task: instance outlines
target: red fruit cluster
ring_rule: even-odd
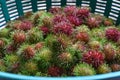
[[[100,22],[94,17],[90,17],[89,19],[88,17],[87,24],[90,29],[91,29],[99,26]]]
[[[67,18],[70,22],[72,24],[75,26],[78,26],[82,24],[82,20],[80,19],[76,16],[68,16]]]
[[[22,21],[19,27],[19,29],[26,31],[26,30],[30,30],[32,27],[32,23],[31,22],[26,20],[27,21]]]
[[[74,15],[75,15],[77,10],[76,6],[68,6],[64,8],[64,12],[67,16]]]
[[[56,24],[57,24],[63,21],[67,22],[68,21],[65,15],[61,14],[63,15],[58,15],[60,14],[56,15],[55,16],[53,19],[53,23]]]
[[[40,30],[44,33],[42,34],[46,35],[50,32],[48,28],[48,27],[43,26],[41,28],[40,26]]]
[[[54,14],[56,14],[61,13],[62,9],[63,8],[57,7],[53,7],[55,8],[52,8],[48,11]]]
[[[53,76],[61,76],[63,74],[63,70],[59,67],[55,66],[52,66],[48,68],[48,75]]]
[[[89,40],[89,35],[85,32],[80,32],[76,35],[76,39],[81,41],[88,42]]]
[[[83,54],[82,61],[87,63],[91,65],[96,68],[102,64],[104,63],[104,55],[100,52],[95,50],[91,50],[87,52],[88,53]]]
[[[25,33],[21,32],[17,32],[19,33],[15,33],[13,37],[14,42],[15,44],[19,44],[23,43],[26,39],[26,37]]]
[[[29,59],[33,58],[34,54],[35,56],[35,50],[30,46],[29,46],[25,49],[24,50],[22,55],[25,59]]]
[[[54,26],[54,30],[53,28],[54,32],[55,33],[63,33],[68,35],[72,34],[73,30],[72,25],[70,23],[64,22],[60,22],[62,23],[59,23],[55,25]]]
[[[85,7],[83,7],[79,9],[78,10],[76,14],[78,17],[83,19],[88,18],[90,13],[90,9]]]
[[[119,32],[116,28],[108,28],[106,31],[105,35],[108,40],[117,41],[118,41],[119,37],[120,37]]]

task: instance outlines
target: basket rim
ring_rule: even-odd
[[[46,79],[51,80],[67,80],[65,79],[72,80],[87,80],[85,79],[90,80],[101,79],[112,78],[120,76],[120,71],[116,71],[118,72],[113,72],[109,73],[96,75],[90,76],[79,76],[71,77],[73,76],[67,77],[42,77],[32,76],[28,76],[17,74],[2,72],[0,72],[0,77],[12,79],[16,79],[19,80],[17,79],[24,80],[29,80],[27,79],[32,80],[48,80]]]

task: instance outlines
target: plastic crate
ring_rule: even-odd
[[[22,16],[25,12],[30,11],[36,12],[36,11],[40,10],[44,10],[48,11],[51,7],[57,6],[61,7],[62,6],[70,5],[83,6],[87,6],[91,7],[92,12],[97,14],[98,13],[102,15],[106,15],[105,16],[110,18],[114,20],[116,23],[116,25],[120,24],[120,0],[0,0],[0,28],[3,28],[6,24],[7,21],[13,20],[19,17],[20,16]],[[5,80],[5,79],[9,80],[13,79],[13,80],[17,79],[15,80],[68,80],[66,79],[71,80],[90,80],[99,79],[120,80],[120,71],[118,72],[114,72],[106,74],[97,75],[93,76],[75,77],[39,77],[29,76],[25,76],[14,74],[2,72],[0,72],[0,80],[3,78]]]

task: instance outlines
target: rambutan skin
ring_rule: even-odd
[[[31,46],[29,46],[24,49],[22,54],[21,54],[24,58],[25,59],[30,59],[34,57],[35,53],[34,47],[33,49]]]
[[[75,26],[78,26],[82,24],[84,22],[76,16],[68,16],[67,18],[70,22],[72,24]]]
[[[66,6],[63,11],[64,11],[65,14],[69,16],[71,15],[75,15],[75,14],[77,10],[76,6]]]
[[[119,31],[115,28],[108,28],[106,31],[105,35],[108,40],[111,40],[116,42],[119,38]]]
[[[86,7],[81,7],[83,8],[78,9],[76,15],[80,18],[85,19],[89,17],[90,13],[90,9]]]
[[[49,12],[53,14],[60,14],[62,12],[62,8],[58,7],[54,7],[50,9],[49,8]]]
[[[98,20],[94,17],[90,17],[89,19],[88,17],[87,24],[90,29],[94,28],[99,27],[99,23],[100,24]]]
[[[82,76],[95,75],[96,73],[93,67],[85,63],[80,63],[82,64],[76,64],[78,65],[74,66],[73,71],[73,75],[78,76]]]
[[[89,41],[89,37],[88,33],[84,32],[80,32],[76,35],[76,39],[81,41],[88,42]]]
[[[101,65],[97,68],[97,72],[100,74],[108,73],[111,72],[111,68],[108,66],[109,65],[105,63]]]
[[[64,22],[60,22],[62,23],[58,23],[56,26],[55,24],[53,29],[55,34],[58,33],[63,33],[69,35],[71,35],[73,31],[72,25],[70,23]]]
[[[48,75],[55,77],[56,76],[60,76],[64,73],[63,72],[62,68],[55,66],[50,66],[48,69]]]
[[[97,67],[102,64],[104,63],[104,57],[103,53],[100,52],[95,50],[89,50],[87,53],[83,54],[82,61],[91,65],[96,68]]]
[[[42,34],[46,35],[51,31],[47,28],[49,27],[42,26],[41,28],[40,26],[40,30],[44,33]]]
[[[18,32],[15,32],[14,36],[13,34],[13,39],[15,44],[20,44],[24,42],[25,42],[26,38],[26,37],[25,33],[21,31],[21,33],[19,30]]]
[[[116,56],[116,52],[112,45],[109,43],[107,44],[103,47],[104,55],[105,53],[105,58],[107,61],[111,61],[114,60]]]

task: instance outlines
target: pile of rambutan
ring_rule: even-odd
[[[110,19],[103,16],[91,13],[89,8],[87,7],[66,6],[62,8],[58,7],[51,8],[48,12],[43,11],[39,11],[35,13],[29,12],[26,13],[21,17],[15,20],[9,22],[5,28],[1,30],[0,31],[0,71],[8,72],[18,74],[28,75],[35,76],[50,76],[54,77],[69,76],[86,76],[90,75],[103,74],[116,71],[120,71],[120,28],[115,26],[113,21]]]

